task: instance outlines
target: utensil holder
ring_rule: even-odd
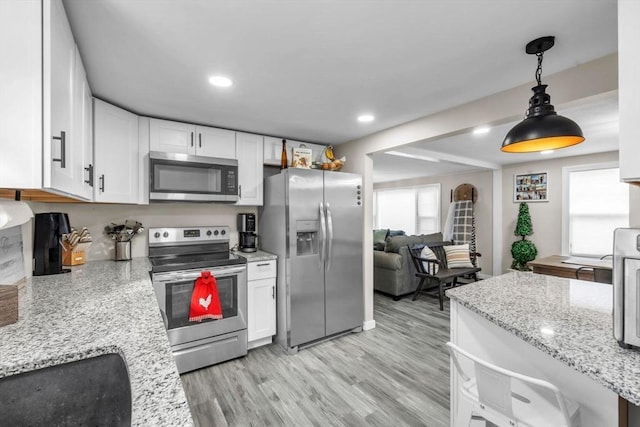
[[[131,260],[131,241],[115,241],[115,261],[122,261]]]

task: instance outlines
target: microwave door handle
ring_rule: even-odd
[[[324,267],[324,263],[325,261],[324,256],[326,248],[326,227],[323,203],[319,203],[319,212],[320,218],[321,234],[322,244],[320,254],[320,262],[319,262],[321,271]]]
[[[194,145],[194,132],[191,132],[190,137],[191,135],[191,147],[195,146]]]
[[[326,203],[327,230],[328,249],[327,252],[327,265],[326,270],[329,271],[331,267],[332,252],[333,234],[333,227],[332,216],[330,207],[329,203]]]

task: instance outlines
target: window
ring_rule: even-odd
[[[615,228],[629,226],[629,190],[628,185],[620,182],[619,169],[615,164],[601,164],[576,167],[563,168],[564,196],[563,252],[573,256],[601,257],[613,253],[613,232]]]
[[[431,184],[423,186],[408,188],[382,189],[374,191],[374,223],[376,229],[386,228],[397,230],[404,230],[406,234],[428,234],[440,231],[440,184]]]

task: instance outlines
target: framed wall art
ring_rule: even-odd
[[[548,175],[545,171],[540,173],[522,174],[514,174],[514,190],[513,201],[517,203],[520,202],[548,202]]]

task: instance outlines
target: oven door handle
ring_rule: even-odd
[[[180,280],[180,281],[187,280],[194,280],[200,277],[202,271],[207,270],[205,269],[187,273],[175,272],[154,274],[153,281],[158,282],[170,282]],[[226,267],[218,267],[209,270],[214,277],[225,277],[237,275],[245,271],[247,266],[243,265],[242,266]]]

